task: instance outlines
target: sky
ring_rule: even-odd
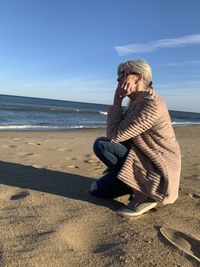
[[[129,0],[125,1],[113,0],[37,0],[0,0],[0,94],[27,96],[95,103],[112,104],[114,94],[117,84],[117,67],[119,63],[134,59],[144,59],[151,65],[153,73],[153,83],[156,91],[165,101],[169,109],[174,110],[200,112],[200,18],[199,14],[200,6],[200,1],[196,0]]]

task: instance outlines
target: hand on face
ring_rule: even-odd
[[[136,92],[138,85],[137,78],[132,75],[128,75],[133,77],[128,77],[128,76],[123,79],[120,82],[119,80],[118,86],[116,90],[116,92],[115,94],[117,98],[122,99],[127,96],[128,96],[134,92]]]
[[[119,83],[117,88],[116,91],[117,95],[121,98],[123,98],[131,94],[134,90],[136,86],[136,85],[129,82],[123,82]]]

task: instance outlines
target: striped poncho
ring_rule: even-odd
[[[107,137],[113,142],[123,142],[128,140],[131,141],[131,147],[124,163],[118,174],[118,178],[133,188],[164,204],[173,203],[178,197],[181,166],[181,155],[179,145],[176,139],[169,114],[166,105],[162,99],[155,91],[150,89],[148,91],[140,93],[140,96],[133,102],[131,102],[126,112],[123,112],[121,106],[114,105],[109,107],[107,126]]]

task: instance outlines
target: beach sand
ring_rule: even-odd
[[[101,176],[105,166],[93,155],[92,146],[96,137],[105,135],[105,129],[76,130],[47,132],[27,131],[20,131],[0,132],[0,170],[0,266],[41,266],[53,267],[96,266],[169,266],[200,266],[200,126],[191,126],[189,127],[176,127],[175,131],[182,150],[182,172],[179,199],[172,205],[160,206],[155,210],[136,218],[127,218],[117,215],[115,211],[121,202],[127,203],[127,196],[112,200],[106,200],[98,199],[89,195],[88,190],[91,182]]]

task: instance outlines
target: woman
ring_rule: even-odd
[[[135,60],[122,63],[118,67],[118,86],[115,93],[113,105],[109,108],[107,124],[107,137],[101,137],[96,140],[94,144],[94,152],[99,159],[108,167],[108,173],[91,185],[90,190],[91,194],[100,197],[115,198],[122,195],[130,194],[130,203],[126,206],[122,206],[118,211],[119,214],[129,216],[137,216],[155,207],[158,203],[167,204],[173,203],[178,197],[181,163],[181,157],[179,145],[177,142],[166,105],[160,96],[155,92],[152,83],[152,75],[150,66],[145,61],[139,60]],[[122,108],[122,100],[126,97],[130,98],[130,103],[125,113]]]

